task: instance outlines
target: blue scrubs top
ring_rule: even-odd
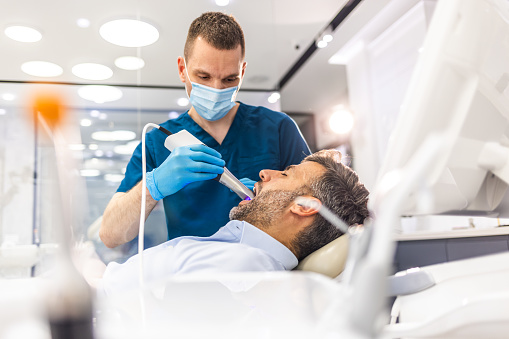
[[[260,180],[259,173],[262,169],[284,170],[287,166],[300,163],[303,158],[311,153],[295,122],[286,114],[261,107],[250,106],[240,103],[237,113],[227,134],[221,145],[196,123],[187,112],[160,125],[173,133],[185,129],[207,145],[220,153],[228,168],[238,179],[249,178],[256,181]],[[189,184],[179,191],[163,199],[168,231],[168,238],[172,239],[181,236],[210,236],[229,221],[229,211],[241,201],[237,195],[215,180],[209,180]],[[158,166],[169,156],[170,151],[163,146],[167,136],[156,128],[146,134],[147,173]],[[142,178],[141,165],[141,142],[136,149],[126,169],[125,177],[116,192],[126,192],[136,185]]]

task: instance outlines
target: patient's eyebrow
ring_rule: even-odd
[[[294,165],[290,165],[286,167],[284,171],[285,171],[285,172],[293,169],[297,166]]]

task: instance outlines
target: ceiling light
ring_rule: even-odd
[[[278,92],[274,92],[269,96],[268,101],[270,103],[276,103],[280,98],[280,94]]]
[[[132,131],[124,130],[118,130],[116,131],[99,131],[92,133],[92,139],[100,141],[128,141],[132,140],[136,138],[136,133]]]
[[[177,99],[177,104],[182,107],[184,107],[188,105],[189,103],[189,99],[184,97]]]
[[[84,177],[95,177],[100,175],[102,173],[97,169],[84,169],[80,170],[80,175]]]
[[[170,111],[168,115],[169,119],[174,119],[179,117],[179,113],[175,111]]]
[[[101,26],[99,32],[102,38],[113,44],[125,47],[141,47],[153,44],[155,42],[159,39],[159,31],[153,26],[143,21],[128,19],[121,19],[115,20],[106,23]]]
[[[8,37],[16,41],[23,42],[36,42],[42,39],[42,34],[35,29],[29,27],[23,26],[10,26],[5,29],[4,32]]]
[[[86,127],[90,126],[92,125],[92,121],[89,119],[81,119],[80,124],[81,126]]]
[[[76,151],[80,151],[85,149],[87,147],[83,144],[69,144],[68,147],[71,150]]]
[[[320,40],[316,42],[316,46],[319,48],[325,48],[327,46],[327,42],[323,40]]]
[[[88,19],[84,18],[78,18],[76,22],[77,26],[78,26],[82,28],[88,28],[90,25],[90,21]]]
[[[96,144],[89,144],[88,148],[91,150],[96,150],[98,149],[98,145]]]
[[[78,95],[82,98],[86,100],[92,101],[96,103],[102,103],[114,101],[119,100],[123,95],[122,91],[116,87],[104,85],[89,85],[81,87],[78,91]]]
[[[333,40],[333,36],[330,34],[325,34],[322,38],[322,40],[326,42],[327,43],[331,42]]]
[[[83,64],[78,64],[72,67],[72,73],[76,76],[83,79],[88,80],[104,80],[109,79],[113,75],[113,71],[108,67],[100,64],[92,63],[81,63]]]
[[[132,155],[134,151],[139,143],[138,139],[133,141],[131,141],[126,144],[122,145],[118,145],[114,147],[114,152],[121,155]]]
[[[2,99],[6,101],[12,101],[17,97],[14,94],[10,93],[6,93],[2,94]]]
[[[124,179],[124,175],[122,174],[113,174],[109,173],[104,175],[104,179],[105,181],[114,182],[120,182]]]
[[[144,67],[145,63],[143,59],[137,57],[131,56],[124,56],[116,59],[114,63],[118,68],[126,70],[138,70]]]
[[[329,125],[332,130],[333,131],[338,134],[346,134],[350,132],[353,128],[354,120],[353,116],[351,112],[345,109],[339,109],[331,115],[329,121]]]
[[[229,4],[229,0],[215,0],[216,4],[216,5],[221,6],[227,6]]]
[[[95,110],[91,110],[90,112],[90,116],[93,117],[97,118],[98,116],[99,118],[100,112],[101,111]]]
[[[21,70],[25,73],[33,76],[42,77],[53,77],[61,75],[63,72],[63,68],[56,64],[48,62],[42,61],[31,61],[21,64]]]

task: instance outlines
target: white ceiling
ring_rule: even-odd
[[[41,31],[44,39],[35,43],[19,43],[0,33],[1,60],[0,69],[0,92],[21,90],[22,86],[14,86],[4,81],[52,81],[56,82],[183,87],[177,75],[176,60],[182,52],[188,27],[192,20],[205,11],[222,11],[233,14],[242,25],[246,38],[246,59],[248,66],[242,89],[257,89],[272,90],[312,42],[315,37],[335,16],[345,4],[347,0],[231,0],[230,5],[223,7],[216,6],[213,0],[195,0],[181,1],[159,0],[20,0],[16,1],[0,0],[4,8],[0,14],[0,29],[15,24],[28,25]],[[317,51],[282,90],[281,109],[288,112],[308,112],[319,113],[331,105],[345,99],[346,88],[344,66],[328,65],[327,60],[354,32],[350,27],[355,27],[369,19],[380,5],[389,0],[365,0],[336,32],[347,32],[331,43],[332,47]],[[128,48],[116,46],[103,40],[98,33],[100,26],[107,21],[120,18],[139,18],[156,26],[161,34],[159,40],[152,45],[140,48]],[[114,70],[113,78],[102,81],[85,81],[70,73],[73,65],[84,62],[102,63]],[[56,63],[64,68],[64,74],[53,78],[38,78],[23,73],[20,68],[22,62],[40,60]],[[157,95],[143,96],[143,108],[164,109],[176,109],[176,99],[184,94],[182,90],[159,90]],[[146,65],[141,71],[127,71],[114,67],[114,61],[118,56],[137,55],[145,59]],[[135,107],[140,104],[140,96],[134,95],[132,89],[124,89],[124,98],[108,107]],[[243,92],[252,104],[265,104],[267,94]],[[70,94],[73,105],[84,107],[93,105]],[[87,18],[92,24],[87,28],[79,28],[75,22],[80,18]],[[22,104],[2,102],[0,98],[0,105]],[[72,93],[76,88],[66,90]],[[26,100],[21,94],[19,100]]]

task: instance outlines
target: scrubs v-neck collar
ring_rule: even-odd
[[[236,114],[228,131],[222,143],[220,144],[207,132],[199,125],[195,122],[189,114],[189,111],[186,112],[187,116],[185,117],[189,119],[189,132],[195,136],[200,140],[206,145],[217,150],[221,153],[221,150],[230,148],[230,146],[236,139],[242,126],[244,118],[244,113],[245,105],[239,101],[239,106],[237,110]]]

